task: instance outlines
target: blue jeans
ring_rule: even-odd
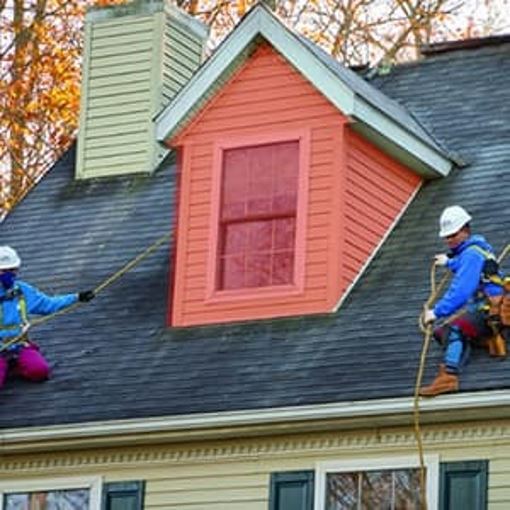
[[[457,374],[460,370],[468,361],[470,352],[471,344],[488,338],[492,336],[492,331],[486,322],[486,316],[484,312],[475,310],[476,311],[469,311],[457,318],[448,325],[434,329],[434,336],[441,344],[445,346],[444,363],[447,372]]]

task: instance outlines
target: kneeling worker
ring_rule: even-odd
[[[449,249],[449,253],[436,255],[436,264],[446,266],[453,274],[453,278],[446,292],[433,308],[424,312],[423,321],[426,325],[432,323],[437,319],[444,319],[464,309],[466,310],[444,327],[435,329],[434,336],[445,348],[444,361],[435,380],[430,385],[421,388],[420,395],[430,397],[445,393],[457,391],[459,386],[458,375],[462,365],[466,363],[470,348],[470,342],[491,341],[495,330],[491,319],[497,320],[495,315],[490,315],[487,304],[493,300],[501,300],[504,293],[502,283],[493,249],[482,236],[471,234],[470,224],[471,217],[461,206],[452,206],[445,209],[440,218],[440,237],[444,239]],[[503,345],[501,351],[496,355],[503,356],[507,353]]]
[[[0,388],[3,386],[10,370],[21,377],[33,381],[42,381],[47,379],[51,373],[47,362],[40,352],[36,344],[28,340],[26,333],[29,327],[29,318],[30,314],[43,315],[48,315],[68,307],[79,301],[84,302],[90,301],[95,296],[93,291],[88,291],[72,294],[53,296],[48,296],[25,282],[18,280],[17,275],[22,261],[15,250],[8,246],[0,246]],[[19,341],[10,344],[9,341],[18,337]]]

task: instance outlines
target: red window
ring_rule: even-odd
[[[299,164],[299,141],[286,142],[224,150],[223,159],[219,229],[218,261],[216,287],[219,290],[230,290],[294,284],[294,268]]]

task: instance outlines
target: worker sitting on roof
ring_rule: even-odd
[[[424,324],[431,324],[437,319],[444,319],[456,313],[460,313],[449,324],[434,330],[434,337],[446,347],[444,361],[440,366],[439,372],[432,384],[421,388],[420,395],[431,397],[439,394],[457,391],[459,386],[458,377],[461,366],[467,362],[472,341],[481,342],[493,341],[497,318],[489,314],[486,304],[493,299],[500,300],[503,293],[502,281],[493,249],[481,235],[471,235],[470,224],[471,217],[461,206],[452,206],[445,209],[440,218],[440,237],[444,238],[450,253],[436,255],[436,265],[445,266],[453,272],[454,276],[449,288],[433,308],[424,312],[423,320]],[[506,347],[503,343],[495,354],[502,356],[506,355]]]
[[[47,315],[63,309],[79,301],[83,302],[90,301],[94,296],[94,292],[90,291],[50,297],[28,284],[17,279],[17,274],[22,261],[14,249],[8,246],[0,246],[0,389],[5,382],[10,368],[19,376],[32,381],[42,381],[48,379],[50,370],[47,362],[40,352],[36,344],[28,340],[27,333],[29,325],[28,318],[30,314]],[[14,340],[19,337],[19,341]]]

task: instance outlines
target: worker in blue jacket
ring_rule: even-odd
[[[474,341],[481,342],[488,339],[494,335],[494,330],[488,320],[487,305],[488,300],[503,295],[496,259],[491,245],[481,235],[472,235],[470,227],[471,216],[461,206],[452,206],[445,209],[440,218],[440,237],[444,239],[449,249],[449,253],[436,255],[435,263],[452,271],[453,278],[449,287],[433,308],[425,311],[422,321],[427,325],[432,323],[437,319],[444,319],[454,314],[459,313],[448,325],[434,330],[434,335],[445,347],[444,361],[440,366],[439,373],[430,385],[421,388],[420,395],[430,397],[445,393],[457,391],[459,386],[458,376],[461,368],[467,361],[470,349],[470,343]]]
[[[48,296],[34,287],[18,279],[17,275],[21,264],[21,260],[16,251],[8,246],[0,246],[0,389],[4,384],[10,369],[16,374],[31,381],[44,381],[50,376],[50,370],[48,364],[36,345],[28,339],[29,319],[32,314],[41,315],[46,315],[59,311],[72,305],[78,301],[85,302],[94,298],[94,291],[88,291],[72,294],[53,296]],[[12,344],[12,339],[20,339]]]

